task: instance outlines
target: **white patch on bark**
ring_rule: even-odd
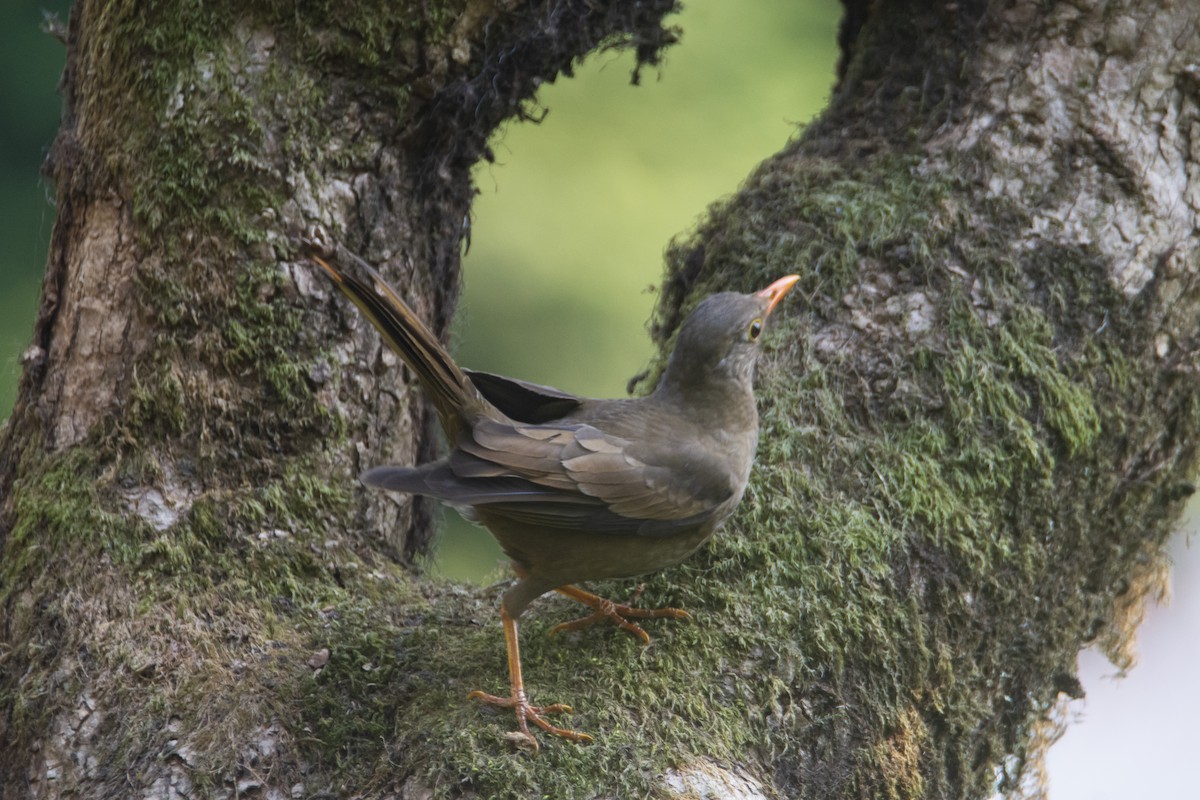
[[[65,793],[69,794],[79,780],[94,780],[98,778],[100,765],[91,745],[103,718],[102,712],[98,711],[94,699],[85,691],[77,697],[74,708],[62,712],[48,730],[54,731],[49,738],[35,745],[32,762],[26,774],[30,797],[35,799],[57,797]]]
[[[670,796],[692,800],[767,800],[770,796],[763,785],[739,766],[723,767],[710,760],[705,759],[693,762],[682,768],[668,770],[662,777],[662,783]]]
[[[171,463],[159,463],[161,479],[156,485],[126,486],[121,489],[126,509],[147,522],[157,531],[167,530],[189,511],[200,490],[182,481]]]

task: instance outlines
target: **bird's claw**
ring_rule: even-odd
[[[559,703],[543,706],[534,706],[529,703],[523,691],[517,691],[512,697],[501,697],[476,690],[468,693],[468,699],[474,699],[489,705],[512,709],[517,717],[518,730],[509,733],[505,736],[519,746],[529,747],[535,754],[539,749],[539,744],[529,728],[529,722],[544,731],[567,739],[577,743],[590,743],[594,738],[588,734],[555,726],[545,719],[545,715],[564,713],[569,714],[575,713],[573,708],[567,704]]]
[[[591,615],[556,625],[550,630],[549,635],[556,635],[560,633],[577,631],[602,621],[609,621],[639,639],[643,645],[649,645],[651,640],[649,636],[643,628],[629,619],[660,618],[689,619],[691,615],[683,609],[673,608],[642,609],[596,597],[596,604],[588,603],[594,610]],[[634,596],[640,595],[640,587]]]

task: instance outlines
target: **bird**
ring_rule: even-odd
[[[460,368],[440,341],[371,265],[345,248],[312,238],[305,240],[306,254],[367,317],[418,379],[436,411],[447,441],[448,454],[439,460],[415,466],[378,465],[359,476],[362,484],[379,489],[437,498],[488,529],[511,561],[518,581],[502,594],[500,605],[510,683],[507,697],[472,690],[467,698],[514,711],[518,728],[508,736],[536,752],[540,746],[529,726],[580,744],[593,741],[592,735],[551,724],[549,715],[574,712],[569,704],[532,705],[525,690],[519,650],[518,619],[535,599],[554,590],[593,609],[591,615],[556,626],[551,633],[578,629],[609,620],[648,645],[650,636],[633,619],[689,617],[678,608],[644,609],[610,601],[574,586],[580,582],[634,577],[677,564],[699,549],[736,508],[747,486],[758,439],[758,416],[752,387],[756,356],[767,319],[800,278],[790,274],[753,293],[721,292],[708,296],[686,317],[656,388],[642,397],[594,400],[526,381]]]

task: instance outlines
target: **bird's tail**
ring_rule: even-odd
[[[434,404],[446,433],[453,439],[468,407],[479,402],[477,391],[440,342],[376,270],[357,256],[350,255],[356,266],[369,280],[364,280],[337,267],[315,253],[309,253],[310,258],[324,270],[337,286],[367,317],[408,367],[414,371]]]

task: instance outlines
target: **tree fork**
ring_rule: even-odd
[[[41,311],[14,415],[0,437],[0,739],[0,796],[329,793],[333,795],[628,796],[719,789],[794,797],[981,797],[1029,777],[1061,696],[1079,693],[1074,656],[1093,641],[1126,665],[1141,602],[1163,582],[1164,544],[1192,487],[1197,422],[1196,161],[1190,144],[1200,116],[1198,12],[1187,3],[912,3],[862,5],[843,28],[844,66],[831,108],[671,250],[654,332],[665,349],[686,305],[708,291],[797,271],[790,320],[759,371],[763,432],[758,468],[739,514],[702,555],[648,583],[645,601],[699,612],[638,659],[620,638],[585,635],[572,653],[535,635],[555,622],[552,608],[530,615],[524,666],[546,696],[573,696],[580,726],[604,734],[591,748],[545,747],[536,762],[511,754],[488,716],[462,699],[504,668],[492,628],[496,591],[467,592],[412,576],[402,566],[428,542],[423,512],[352,488],[365,463],[411,463],[428,453],[427,419],[367,326],[340,313],[290,244],[293,233],[318,221],[381,267],[440,331],[452,314],[473,163],[486,155],[488,135],[576,57],[615,40],[636,48],[645,64],[674,36],[660,24],[671,3],[343,4],[334,12],[227,3],[145,9],[128,4],[77,3],[70,24],[64,125],[50,162],[59,210]]]

